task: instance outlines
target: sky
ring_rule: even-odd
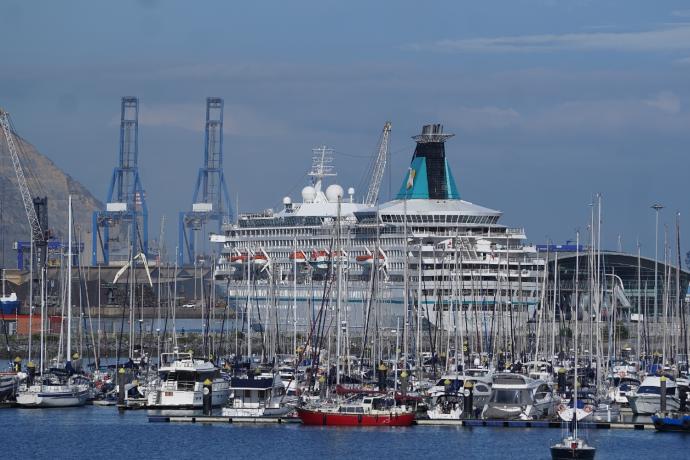
[[[178,212],[190,208],[194,183],[203,158],[203,125],[205,97],[218,96],[225,100],[225,173],[232,198],[241,213],[279,206],[286,194],[296,199],[306,182],[312,147],[324,144],[336,149],[337,183],[365,193],[367,168],[386,120],[392,121],[390,170],[382,187],[382,200],[397,190],[414,151],[412,137],[427,123],[441,123],[456,136],[447,142],[446,151],[463,199],[505,212],[502,223],[526,229],[530,243],[573,241],[577,230],[586,235],[592,195],[601,193],[603,247],[635,253],[638,240],[643,255],[654,256],[655,236],[654,202],[665,206],[660,215],[660,249],[665,227],[673,240],[676,214],[680,212],[682,252],[689,250],[690,206],[685,178],[690,171],[690,3],[684,1],[604,0],[406,1],[189,1],[121,0],[117,2],[4,0],[0,6],[0,105],[10,112],[18,132],[104,202],[118,151],[120,97],[132,95],[140,98],[140,171],[150,210],[151,239],[158,237],[161,216],[166,215],[166,241],[176,244]]]

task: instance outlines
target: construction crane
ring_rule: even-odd
[[[377,155],[372,167],[371,179],[366,196],[363,203],[370,206],[375,206],[378,200],[379,192],[386,166],[388,154],[390,132],[392,127],[391,123],[387,121],[384,126],[381,136]]]
[[[214,97],[207,97],[206,103],[205,143],[204,150],[204,164],[199,170],[195,186],[192,202],[192,211],[180,212],[179,219],[177,264],[184,265],[185,259],[192,263],[196,264],[200,255],[197,246],[197,236],[209,220],[217,222],[219,231],[222,224],[230,221],[232,217],[229,195],[223,171],[223,112],[224,102],[222,98]]]
[[[133,256],[138,253],[148,254],[148,210],[145,191],[141,182],[138,165],[138,114],[139,110],[138,98],[129,96],[121,99],[121,113],[119,155],[119,162],[113,171],[108,193],[105,210],[93,212],[92,253],[92,265],[99,265],[99,249],[102,256],[102,262],[106,265],[124,264]]]
[[[19,147],[15,140],[8,112],[0,108],[0,121],[15,172],[22,200],[31,231],[32,241],[37,250],[35,260],[37,261],[39,270],[44,265],[47,254],[47,242],[49,237],[49,233],[47,227],[47,197],[41,197],[32,198],[30,190],[19,158]]]

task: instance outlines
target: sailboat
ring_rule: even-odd
[[[580,417],[577,400],[578,394],[577,388],[578,378],[578,317],[579,300],[578,296],[579,256],[579,249],[576,255],[575,286],[575,318],[574,345],[575,355],[574,366],[573,409],[569,425],[569,432],[561,442],[551,446],[551,456],[553,460],[568,459],[593,459],[596,451],[595,447],[591,446],[582,438],[578,435],[578,424]],[[579,248],[579,233],[578,231],[576,245]]]
[[[37,377],[30,371],[25,382],[20,388],[17,394],[17,404],[21,407],[41,408],[46,407],[66,407],[83,406],[91,394],[90,382],[82,375],[73,373],[74,367],[72,361],[67,361],[65,368],[53,368]],[[72,266],[72,200],[70,195],[69,200],[69,214],[68,225],[69,229],[67,283],[67,328],[66,355],[68,359],[80,360],[78,354],[71,355],[71,312]],[[44,335],[44,327],[42,323],[41,334]],[[42,319],[46,312],[42,312]],[[43,368],[43,363],[41,363],[41,371]]]

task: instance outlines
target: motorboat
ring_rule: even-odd
[[[191,352],[187,353],[175,350],[171,353],[161,353],[161,365],[158,372],[158,378],[151,382],[147,395],[147,407],[152,408],[185,409],[201,408],[203,404],[204,383],[211,382],[212,406],[216,407],[225,405],[228,401],[230,392],[228,382],[221,376],[220,371],[213,363],[202,359],[194,359]]]
[[[482,413],[482,417],[486,419],[498,419],[502,420],[519,419],[528,420],[548,417],[554,414],[555,402],[551,389],[545,381],[532,379],[521,374],[499,373],[494,375],[491,396]]]
[[[298,403],[298,398],[286,395],[286,387],[279,374],[263,374],[256,376],[250,374],[246,377],[233,377],[230,382],[230,386],[232,394],[231,407],[223,407],[222,416],[237,417],[281,417],[290,414]]]
[[[483,409],[490,399],[492,382],[491,374],[484,372],[474,372],[470,369],[466,373],[460,372],[454,372],[443,374],[439,380],[428,390],[427,394],[430,398],[431,408],[428,414],[431,419],[438,417],[445,419],[449,417],[454,418],[456,414],[458,419],[463,411],[464,395],[466,390],[470,391],[466,386],[471,385],[472,389],[473,413],[475,408]]]
[[[463,414],[464,408],[464,396],[461,391],[459,394],[444,394],[437,397],[431,408],[427,410],[427,415],[430,420],[459,420]]]
[[[368,396],[359,401],[357,400],[331,404],[322,404],[314,406],[303,406],[297,408],[297,414],[304,425],[341,426],[411,426],[415,419],[415,412],[404,406],[396,406],[394,400],[389,398]]]
[[[661,376],[648,376],[642,382],[639,388],[635,391],[628,394],[627,397],[632,412],[636,415],[642,415],[654,414],[661,410]],[[666,392],[665,398],[667,411],[678,411],[680,407],[680,401],[677,384],[672,378],[666,377],[662,377],[665,378]]]
[[[636,392],[639,388],[641,383],[640,380],[635,377],[627,376],[621,377],[611,377],[611,385],[608,392],[608,397],[614,402],[624,407],[629,406],[628,395]]]
[[[16,372],[2,372],[0,375],[0,401],[14,398],[17,388],[18,384],[18,380]]]

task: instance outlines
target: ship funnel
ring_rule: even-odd
[[[445,156],[445,141],[454,135],[444,133],[442,123],[424,125],[420,134],[413,137],[417,144],[408,173],[397,196],[397,199],[433,199],[438,200],[461,199]]]

